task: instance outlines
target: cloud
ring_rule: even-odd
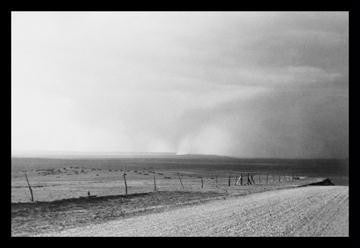
[[[131,12],[12,12],[12,133],[14,150],[41,149],[45,150],[124,151],[161,151],[211,153],[237,156],[296,157],[347,156],[348,120],[348,12],[174,12],[157,13]]]
[[[198,137],[198,133],[202,133],[204,128],[209,125],[227,131],[231,138],[226,142],[227,150],[222,152],[227,155],[249,157],[282,157],[286,158],[317,157],[331,158],[348,156],[348,117],[348,102],[347,93],[340,90],[327,89],[320,92],[305,90],[300,91],[274,90],[272,94],[266,94],[261,97],[248,100],[237,99],[227,103],[219,105],[215,108],[193,110],[182,117],[184,125],[188,129],[184,129],[180,137],[190,134],[193,138]],[[203,140],[196,139],[198,144],[210,144],[204,137]],[[182,149],[183,144],[179,143]]]

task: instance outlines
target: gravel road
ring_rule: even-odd
[[[304,187],[259,193],[223,200],[218,200],[195,206],[190,206],[164,212],[151,214],[113,221],[101,224],[65,230],[57,233],[44,234],[40,236],[349,236],[348,224],[349,220],[348,205],[348,186],[310,186]]]

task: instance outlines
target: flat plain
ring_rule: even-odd
[[[44,234],[40,236],[213,236],[275,236],[279,237],[286,236],[348,236],[348,186],[310,186],[300,188],[258,193],[220,201],[215,201],[196,206],[186,207],[161,213],[157,213],[120,220],[111,221],[105,224],[89,225],[85,227],[70,229],[61,232]]]
[[[346,161],[319,160],[270,160],[238,159],[226,157],[208,156],[151,156],[131,158],[46,158],[13,158],[12,171],[12,236],[31,236],[64,231],[74,228],[82,228],[95,224],[105,224],[110,221],[131,219],[135,217],[181,209],[187,206],[195,206],[216,201],[221,202],[255,193],[293,188],[328,178],[335,184],[347,184],[347,166]],[[30,202],[30,195],[24,174],[28,176],[33,191],[35,202]],[[126,176],[128,194],[125,196],[125,189],[124,172]],[[248,176],[253,175],[253,183],[248,183]]]

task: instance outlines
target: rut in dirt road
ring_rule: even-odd
[[[107,223],[65,230],[58,233],[47,234],[46,236],[348,236],[348,186],[310,186],[306,187],[259,193],[225,200],[220,200],[199,205],[157,213],[120,220],[112,221]]]

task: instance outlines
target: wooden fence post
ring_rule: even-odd
[[[243,185],[243,174],[241,172],[240,179],[240,184]]]
[[[228,181],[228,185],[230,188],[231,184],[231,176],[229,176]]]
[[[201,177],[201,188],[203,188],[203,177]]]
[[[235,179],[236,180],[234,185],[237,186],[238,185],[240,180],[240,176],[236,176]]]
[[[154,191],[157,191],[156,183],[156,179],[154,174]]]
[[[129,194],[128,193],[127,184],[126,178],[126,174],[124,171],[123,175],[125,187],[125,195]]]
[[[182,187],[184,190],[184,186],[181,179],[180,174],[178,174],[178,177]]]
[[[33,202],[34,201],[33,192],[30,184],[26,173],[25,171],[25,177],[27,182],[31,197],[31,202]]]

